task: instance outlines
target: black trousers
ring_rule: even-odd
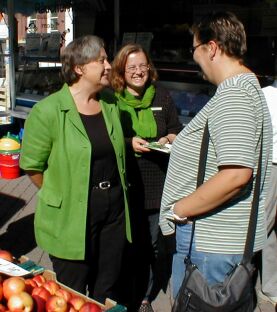
[[[176,244],[174,235],[163,236],[158,225],[159,211],[158,209],[149,210],[143,209],[143,206],[132,206],[131,216],[132,226],[132,235],[133,243],[128,245],[126,249],[126,255],[123,260],[124,260],[123,270],[121,274],[121,296],[120,301],[128,308],[128,312],[137,312],[141,304],[142,300],[147,300],[151,302],[156,298],[161,289],[165,292],[171,275],[172,259]],[[140,200],[134,197],[138,204]],[[137,210],[134,212],[134,207]]]
[[[60,259],[50,255],[55,273],[56,272],[58,281],[84,294],[87,294],[92,298],[100,302],[104,303],[106,298],[117,300],[117,285],[122,265],[122,258],[124,249],[126,242],[124,203],[121,185],[117,185],[107,190],[96,189],[92,191],[88,213],[86,248],[86,255],[85,260],[79,261]]]

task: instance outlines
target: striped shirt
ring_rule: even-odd
[[[160,226],[164,236],[173,233],[176,225],[166,218],[171,216],[170,206],[179,200],[195,191],[197,178],[200,149],[205,125],[208,119],[210,139],[205,174],[205,181],[217,174],[219,166],[234,165],[252,168],[254,178],[256,174],[260,150],[260,143],[259,139],[263,128],[262,178],[259,210],[254,250],[262,249],[266,236],[265,228],[264,203],[270,172],[269,160],[271,160],[272,146],[272,131],[269,113],[266,102],[258,81],[253,73],[247,73],[228,78],[219,85],[215,94],[211,99],[177,137],[173,144],[162,198],[160,218]],[[197,221],[195,234],[197,250],[205,252],[243,254],[253,194],[253,183],[252,179],[245,188],[229,202],[214,211],[208,216]]]

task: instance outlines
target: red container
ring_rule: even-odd
[[[9,154],[5,153],[7,154],[0,154],[0,174],[1,178],[8,179],[14,179],[19,177],[20,175],[19,159],[20,155],[19,153],[15,153]]]

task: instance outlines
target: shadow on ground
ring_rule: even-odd
[[[0,236],[0,248],[5,249],[11,251],[13,255],[17,258],[22,255],[26,254],[32,250],[37,246],[35,241],[34,232],[34,214],[30,214],[14,222],[10,223],[5,233]]]
[[[9,195],[2,193],[0,193],[0,227],[1,227],[9,221],[12,217],[15,214],[21,209],[25,206],[26,202],[23,200],[19,198]]]

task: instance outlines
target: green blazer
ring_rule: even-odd
[[[77,110],[67,84],[65,84],[62,89],[37,103],[32,109],[25,123],[20,162],[20,167],[25,170],[32,170],[43,172],[43,184],[38,193],[38,201],[35,213],[35,233],[37,244],[50,254],[60,258],[66,259],[83,260],[85,255],[85,242],[88,200],[90,172],[90,162],[93,149]],[[115,153],[122,186],[124,191],[125,207],[126,231],[127,240],[131,241],[131,234],[127,196],[127,189],[125,159],[125,147],[124,138],[120,123],[118,109],[112,96],[108,94],[101,97],[100,103],[106,125]]]

